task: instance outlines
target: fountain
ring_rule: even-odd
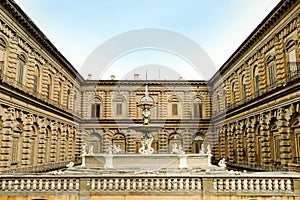
[[[153,173],[178,173],[182,174],[185,173],[189,174],[202,172],[220,171],[220,168],[211,165],[210,161],[211,155],[210,145],[209,144],[205,150],[203,144],[199,154],[186,154],[182,146],[181,145],[173,144],[171,153],[160,154],[155,152],[151,146],[154,139],[154,134],[159,134],[159,130],[163,129],[162,125],[151,124],[151,110],[154,106],[154,100],[148,93],[148,87],[146,84],[145,89],[145,95],[137,106],[142,109],[143,123],[127,127],[130,129],[135,131],[136,135],[141,134],[140,140],[141,140],[142,147],[138,149],[139,154],[126,153],[122,152],[117,146],[113,145],[110,146],[105,153],[99,154],[95,154],[92,147],[86,154],[85,146],[83,146],[82,161],[81,169],[86,172],[93,173],[109,174],[114,173],[141,173],[150,171]]]

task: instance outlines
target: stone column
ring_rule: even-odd
[[[269,168],[270,166],[270,157],[269,153],[270,151],[270,147],[268,135],[267,122],[266,116],[265,114],[261,114],[260,117],[260,128],[261,146],[261,163],[264,168]]]
[[[247,147],[248,153],[248,163],[253,166],[255,165],[256,161],[255,151],[255,147],[254,124],[254,119],[248,119],[246,125],[246,132],[248,139]]]
[[[2,113],[3,127],[3,131],[2,129],[3,134],[1,143],[0,154],[0,170],[9,169],[11,163],[10,162],[11,155],[10,154],[12,146],[12,139],[13,129],[12,131],[14,120],[15,122],[15,110],[11,108],[6,108],[8,109],[3,109]]]
[[[46,160],[45,156],[46,154],[46,123],[45,119],[39,119],[38,121],[39,127],[38,140],[38,165],[43,165]]]
[[[277,116],[278,122],[278,126],[279,124],[278,130],[280,134],[280,155],[281,165],[283,169],[288,170],[288,163],[289,163],[291,159],[290,157],[291,147],[291,143],[289,135],[288,123],[286,119],[286,110],[282,108],[280,108],[279,107]]]
[[[33,116],[30,114],[26,115],[24,115],[23,120],[23,126],[24,124],[23,131],[23,135],[22,152],[22,157],[21,166],[28,166],[32,163],[29,162],[34,158],[30,158],[32,155],[30,152],[31,151],[30,146],[30,138],[32,134]],[[34,155],[34,156],[38,156],[36,155]]]
[[[237,163],[239,164],[243,164],[244,158],[243,151],[242,134],[242,128],[243,124],[244,123],[241,122],[237,123],[236,130],[236,142],[237,146],[236,144],[237,150]]]

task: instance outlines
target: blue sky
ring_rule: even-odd
[[[202,47],[214,63],[217,70],[221,66],[271,10],[278,4],[279,0],[84,0],[14,0],[25,12],[66,58],[70,61],[77,70],[80,70],[88,56],[101,44],[114,36],[129,31],[145,28],[167,29],[183,35],[189,38]],[[124,78],[129,72],[142,66],[157,65],[163,65],[172,68],[186,79],[201,79],[198,74],[193,72],[188,63],[181,62],[173,55],[168,55],[155,50],[135,53],[124,56],[112,64],[101,78],[108,79],[110,74],[115,74],[118,79]],[[180,70],[181,67],[188,70]],[[140,71],[141,75],[146,71]],[[147,59],[143,56],[147,55]]]

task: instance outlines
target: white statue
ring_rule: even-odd
[[[68,168],[69,168],[74,166],[74,162],[71,162],[65,166]]]
[[[143,117],[143,122],[144,120],[143,125],[148,125],[150,122],[150,115],[151,113],[149,109],[147,108],[145,108],[142,113]]]
[[[221,167],[225,168],[226,167],[226,163],[225,158],[223,158],[218,162],[218,166]]]
[[[211,147],[209,143],[207,146],[207,155],[211,154]]]
[[[204,144],[201,144],[201,148],[199,153],[201,154],[199,155],[204,155]]]
[[[122,152],[122,148],[121,150],[120,145],[116,146],[117,145],[110,145],[106,151],[107,154],[117,154]]]
[[[180,154],[185,154],[185,152],[183,150],[182,145],[179,144],[179,146],[177,143],[173,143],[172,145],[172,149],[171,153]]]
[[[93,150],[94,151],[93,148],[94,150],[94,146],[92,145],[90,145],[89,152],[88,153],[89,155],[93,155],[94,154]]]
[[[85,156],[86,154],[86,144],[83,144],[82,147],[82,152],[81,156]]]

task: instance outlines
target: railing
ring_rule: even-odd
[[[243,196],[247,195],[264,196],[276,195],[285,196],[293,196],[300,193],[299,183],[300,175],[273,175],[256,175],[252,174],[245,177],[241,177],[234,175],[218,176],[220,175],[187,176],[147,175],[135,175],[131,177],[125,176],[102,176],[95,175],[91,176],[77,175],[57,175],[53,176],[45,175],[34,176],[13,174],[15,175],[4,175],[0,176],[0,196],[9,196],[19,194],[27,193],[28,197],[43,193],[43,195],[53,193],[67,195],[79,195],[84,193],[90,196],[101,195],[131,194],[140,195],[150,194],[169,195],[197,195],[204,196],[207,194],[219,196]]]
[[[24,85],[13,78],[6,76],[8,75],[3,74],[3,71],[0,70],[0,82],[6,83],[11,86],[28,94],[35,97],[36,98],[54,106],[62,110],[72,114],[76,116],[81,116],[81,114],[77,112],[76,112],[72,109],[68,108],[67,106],[63,105],[56,101],[47,97],[47,95],[44,95],[36,91],[33,87],[29,87],[25,85]]]

